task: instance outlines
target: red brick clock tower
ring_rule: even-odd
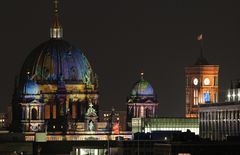
[[[200,57],[199,57],[194,65],[186,67],[185,69],[186,87],[186,117],[198,117],[198,108],[199,104],[212,104],[218,102],[218,81],[219,65],[213,65],[209,64],[207,60],[203,55],[203,48],[201,48],[201,52]],[[199,41],[203,40],[202,39],[202,35],[200,39]]]

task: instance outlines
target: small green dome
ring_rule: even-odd
[[[153,96],[154,94],[153,88],[152,87],[150,83],[144,79],[143,75],[145,74],[141,73],[141,79],[137,82],[134,84],[131,94],[133,96]]]

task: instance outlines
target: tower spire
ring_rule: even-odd
[[[197,36],[197,39],[200,44],[200,56],[197,60],[195,64],[196,65],[208,65],[209,64],[206,58],[205,58],[203,53],[204,53],[203,37],[203,34],[201,34]]]
[[[50,29],[50,38],[59,39],[61,39],[63,36],[63,29],[60,22],[59,17],[59,7],[58,9],[59,4],[59,0],[53,0],[54,9],[53,16],[53,20],[52,25]]]

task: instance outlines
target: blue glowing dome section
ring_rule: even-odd
[[[39,87],[37,83],[32,80],[27,80],[24,86],[23,94],[28,95],[36,95],[40,93],[39,91]]]
[[[150,83],[143,79],[139,80],[138,83],[137,81],[133,87],[131,94],[133,96],[154,96],[154,92],[152,86],[151,87]]]
[[[75,47],[71,45],[67,42],[61,39],[51,39],[48,41],[43,43],[31,52],[25,61],[23,67],[21,71],[21,77],[25,77],[26,73],[29,72],[31,77],[38,82],[44,82],[59,81],[60,79],[66,81],[76,81],[85,83],[89,84],[92,83],[92,79],[93,75],[91,67],[88,61],[80,49]]]

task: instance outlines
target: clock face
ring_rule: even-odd
[[[204,85],[209,85],[210,83],[210,82],[209,78],[205,78],[204,81]]]
[[[196,78],[194,78],[193,83],[194,85],[198,85],[198,79]]]

